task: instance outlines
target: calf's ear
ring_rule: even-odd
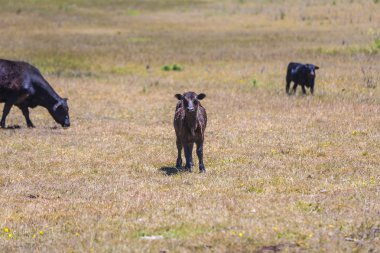
[[[315,66],[316,71],[318,69],[320,68],[317,66]]]
[[[200,100],[201,100],[207,96],[203,93],[202,93],[198,95],[197,94],[197,99]]]
[[[182,100],[182,97],[184,97],[180,94],[175,94],[175,96],[178,100]]]

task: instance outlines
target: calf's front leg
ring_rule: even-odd
[[[189,145],[191,157],[190,155],[190,166],[193,167],[194,166],[193,159],[193,155],[192,154],[194,143],[190,143]]]
[[[182,149],[182,144],[178,137],[177,137],[176,141],[177,151],[178,149],[178,154],[176,162],[176,167],[178,170],[182,169],[182,159],[181,155]]]
[[[1,128],[5,128],[5,122],[6,118],[10,111],[13,104],[11,103],[6,102],[4,106],[3,111],[2,117],[0,122],[0,126]]]
[[[20,108],[25,118],[27,125],[29,128],[33,128],[35,127],[30,119],[29,114],[29,112],[28,107],[23,105],[24,106],[20,106]]]
[[[289,81],[287,77],[286,82],[286,93],[289,95],[291,95],[290,90],[291,81],[290,80]]]
[[[302,94],[305,95],[306,95],[306,90],[304,85],[301,85],[302,89]]]
[[[296,94],[297,85],[299,84],[295,83],[294,84],[292,90],[292,94]]]
[[[186,161],[186,166],[185,166],[188,171],[191,172],[192,170],[192,164],[191,166],[192,160],[192,149],[193,145],[188,143],[185,143],[183,144],[184,148],[185,155]]]

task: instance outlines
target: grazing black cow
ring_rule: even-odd
[[[0,101],[5,103],[2,116],[0,123],[0,127],[4,129],[6,117],[9,113],[12,106],[15,105],[21,110],[25,118],[28,127],[35,127],[29,117],[29,107],[34,108],[37,106],[41,106],[46,108],[57,123],[61,124],[64,127],[70,127],[69,110],[66,98],[61,98],[53,89],[41,74],[37,68],[25,62],[12,61],[0,59]]]
[[[314,95],[315,74],[315,70],[319,69],[319,67],[312,64],[306,64],[296,63],[290,62],[287,69],[286,82],[286,92],[288,95],[295,94],[296,92],[297,85],[301,85],[303,96],[304,94],[305,96],[306,92],[305,86],[309,88],[312,95],[313,93]],[[291,92],[290,90],[290,85],[293,80],[294,84],[292,90]]]
[[[193,164],[192,153],[194,142],[196,145],[196,151],[199,161],[199,169],[202,174],[206,171],[203,161],[203,149],[204,135],[207,123],[207,116],[206,111],[199,101],[206,97],[206,95],[202,93],[198,95],[193,92],[187,92],[182,95],[177,93],[175,97],[180,100],[177,104],[174,119],[174,126],[176,134],[176,142],[178,153],[176,164],[177,169],[182,169],[182,158],[181,156],[182,148],[183,146],[186,160],[186,169],[191,172]]]

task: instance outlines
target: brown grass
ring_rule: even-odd
[[[270,252],[277,250],[295,252],[379,252],[380,244],[380,141],[379,128],[380,98],[379,87],[368,87],[366,79],[380,80],[380,54],[375,42],[380,35],[380,5],[370,1],[231,1],[106,1],[30,1],[4,2],[0,11],[0,54],[2,58],[23,59],[36,65],[61,95],[69,97],[72,126],[66,130],[57,127],[44,108],[32,109],[31,117],[37,128],[28,130],[21,113],[14,107],[7,121],[8,125],[21,125],[21,129],[1,130],[0,165],[0,250],[4,252]],[[207,97],[202,103],[207,111],[209,119],[205,145],[206,176],[195,173],[177,173],[173,168],[176,157],[175,138],[172,123],[176,101],[173,94],[190,90],[207,93]],[[321,67],[317,74],[316,95],[286,97],[285,92],[285,72],[288,61],[311,62]],[[178,72],[161,71],[162,66],[176,63],[183,65],[185,70]]]

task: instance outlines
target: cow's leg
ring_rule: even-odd
[[[296,94],[297,85],[299,84],[295,83],[294,84],[292,90],[292,94]]]
[[[306,95],[306,92],[305,85],[301,85],[302,89],[302,94],[305,95]]]
[[[186,166],[185,164],[186,169],[190,172],[192,171],[191,164],[191,160],[192,150],[190,149],[190,145],[188,143],[184,143],[184,150],[186,161]]]
[[[286,79],[286,92],[289,96],[290,94],[290,89],[291,81],[288,79]]]
[[[22,105],[18,107],[21,109],[21,110],[25,118],[27,125],[29,128],[33,128],[35,127],[30,119],[29,114],[28,106],[24,105]]]
[[[176,163],[176,167],[178,170],[182,169],[182,159],[181,155],[182,149],[182,144],[178,137],[177,137],[176,141],[177,151],[178,149],[178,154]]]
[[[314,86],[313,84],[310,88],[311,95],[314,95]]]
[[[200,141],[196,143],[196,150],[199,161],[199,169],[201,173],[205,173],[206,172],[205,167],[203,161],[203,141]]]
[[[190,159],[190,164],[192,168],[194,166],[193,159],[193,155],[192,154],[194,143],[190,143],[192,144],[189,144],[190,152],[190,156],[191,154]]]
[[[5,122],[6,118],[10,111],[12,106],[13,106],[13,104],[8,102],[6,102],[4,106],[3,111],[2,117],[0,122],[0,126],[1,128],[5,128]]]

